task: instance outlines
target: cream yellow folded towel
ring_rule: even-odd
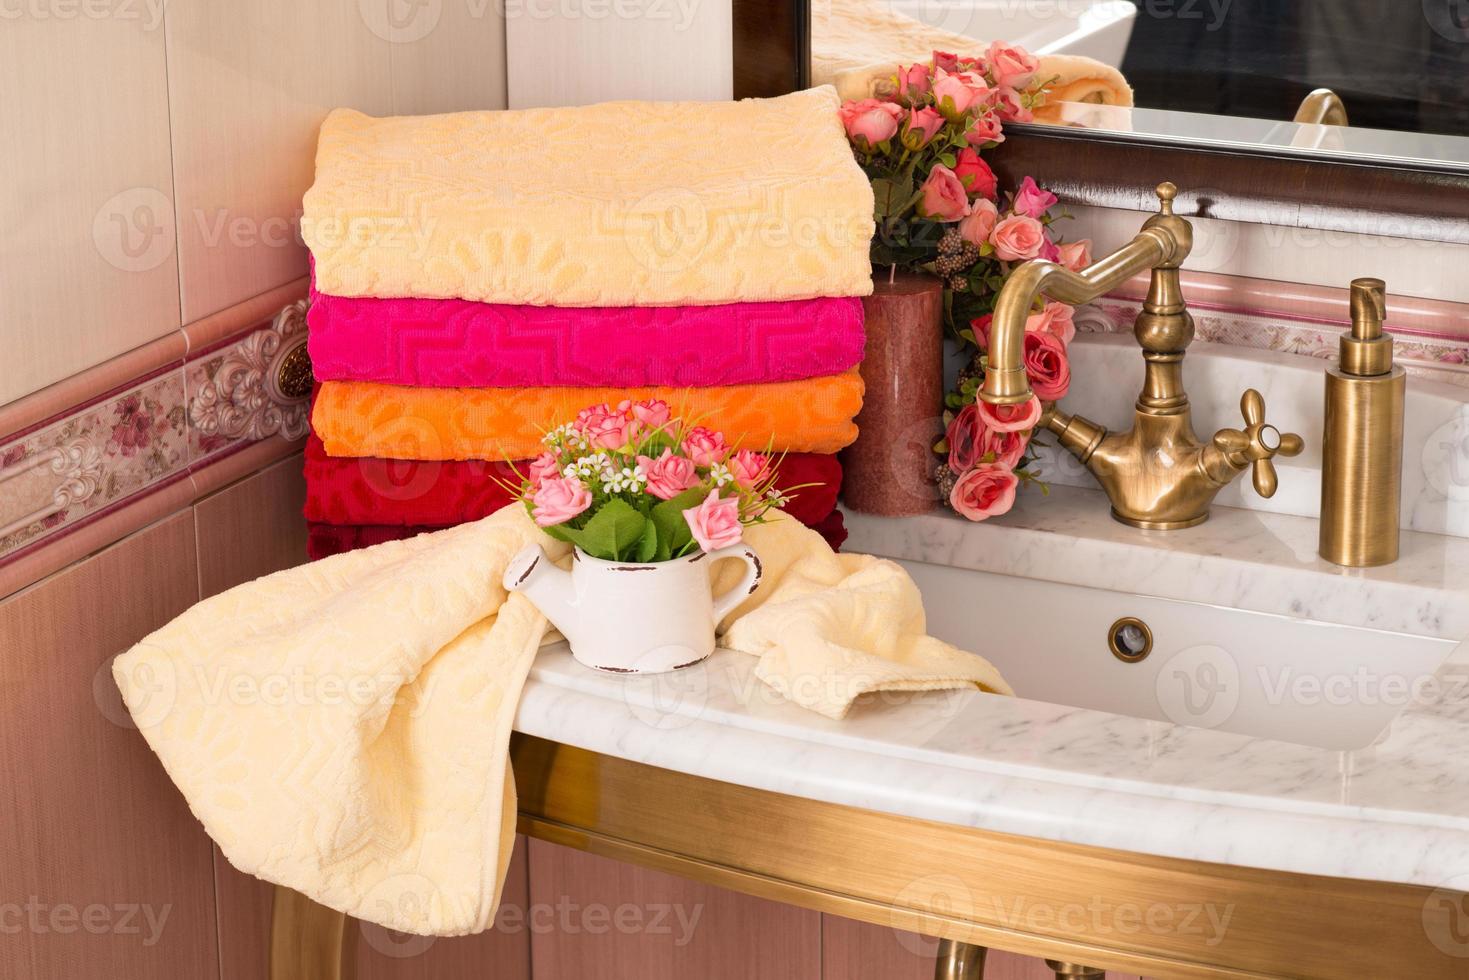
[[[873,97],[875,84],[894,76],[899,64],[928,63],[936,50],[962,55],[982,55],[990,43],[916,20],[877,0],[814,0],[812,11],[812,72],[814,84],[834,84],[843,101]],[[1133,106],[1133,92],[1122,74],[1114,67],[1086,56],[1041,54],[1037,78],[1050,84],[1046,104],[1035,109],[1035,118],[1043,122],[1058,119],[1061,102],[1082,102],[1107,105]]]
[[[302,234],[314,257],[317,291],[338,296],[445,298],[546,306],[692,305],[866,295],[871,291],[868,249],[874,227],[872,189],[850,152],[833,88],[825,87],[772,99],[722,103],[611,103],[581,107],[382,118],[337,108],[319,131],[315,183],[305,196]]]
[[[475,934],[491,925],[513,842],[517,801],[507,756],[512,720],[532,660],[549,627],[525,596],[505,593],[500,579],[511,557],[528,543],[538,543],[555,559],[567,552],[532,525],[522,508],[512,507],[472,524],[345,554],[247,583],[200,603],[116,659],[113,673],[134,720],[206,829],[236,868],[300,891],[324,905],[399,931],[435,935]],[[758,656],[757,677],[805,707],[839,719],[864,692],[974,687],[1009,695],[1009,688],[989,662],[928,637],[917,588],[896,564],[867,556],[832,553],[819,536],[789,518],[750,528],[746,539],[760,553],[766,576],[757,592],[726,620],[723,646]],[[743,566],[715,569],[716,591],[731,586]]]

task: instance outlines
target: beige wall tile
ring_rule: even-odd
[[[690,980],[744,980],[817,980],[821,975],[821,914],[744,895],[532,839],[530,843],[530,879],[532,960],[537,980]]]
[[[130,726],[107,667],[111,658],[197,601],[193,522],[186,511],[150,527],[108,549],[0,603],[0,785],[0,807],[6,826],[0,837],[0,874],[6,902],[37,902],[39,911],[19,933],[0,931],[0,960],[7,976],[86,980],[98,977],[214,977],[217,972],[210,842],[140,735]],[[71,909],[92,917],[95,932],[78,925]]]
[[[0,291],[0,405],[174,331],[180,325],[172,207],[164,37],[159,0],[102,0],[102,4],[24,4],[0,22],[0,67],[4,96],[0,101],[0,129],[6,144],[0,163],[0,266],[6,280]]]
[[[333,107],[348,106],[376,115],[504,107],[504,24],[498,4],[476,0],[439,0],[413,5],[394,0],[173,0],[168,4],[167,31],[184,321],[190,322],[299,277],[306,272],[306,252],[297,235],[301,198],[313,180],[316,134],[322,119]]]
[[[366,0],[380,10],[390,5],[416,13],[406,26],[395,30],[376,25],[393,40],[391,54],[394,114],[427,114],[479,109],[506,108],[506,34],[503,0],[436,0],[413,7],[401,0]]]
[[[302,457],[297,453],[198,502],[194,509],[199,560],[199,586],[201,596],[208,597],[246,581],[305,562],[306,524],[301,512],[306,498]]]
[[[367,29],[356,0],[170,0],[167,18],[169,83],[172,117],[184,319],[190,322],[305,274],[305,248],[298,243],[297,220],[302,195],[312,181],[316,130],[329,109],[343,104],[379,115],[392,110],[387,43]]]

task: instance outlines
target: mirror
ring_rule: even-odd
[[[993,39],[1019,45],[1039,57],[1051,90],[1045,106],[1035,110],[1036,123],[1127,134],[1131,139],[1340,157],[1369,157],[1433,170],[1469,171],[1469,6],[1462,0],[810,0],[811,83],[835,83],[847,99],[873,67],[927,61],[935,50],[981,55]]]

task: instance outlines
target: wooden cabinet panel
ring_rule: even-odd
[[[530,903],[528,915],[535,980],[746,980],[817,980],[821,975],[821,929],[819,913],[758,899],[532,839],[530,843]]]
[[[186,511],[150,527],[108,549],[0,603],[0,810],[7,826],[0,839],[0,958],[7,976],[71,980],[213,977],[218,973],[210,842],[140,735],[132,728],[110,676],[109,659],[197,601],[193,519]]]

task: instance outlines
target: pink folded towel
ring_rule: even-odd
[[[368,381],[423,387],[663,386],[700,387],[791,381],[843,373],[861,361],[864,341],[862,303],[858,297],[674,307],[566,308],[489,304],[456,299],[348,298],[313,292],[308,316],[310,353],[316,379]]]

